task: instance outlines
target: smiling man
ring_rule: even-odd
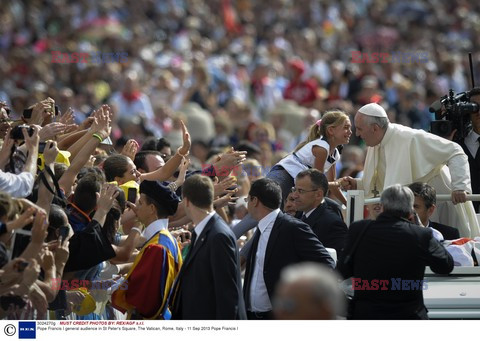
[[[348,183],[344,188],[364,190],[366,197],[378,196],[383,189],[395,184],[407,184],[420,181],[425,182],[434,187],[439,194],[451,194],[452,201],[440,203],[432,219],[444,224],[459,227],[461,237],[474,237],[480,235],[478,223],[472,203],[466,201],[466,194],[472,192],[467,156],[458,144],[430,133],[390,122],[384,109],[376,103],[370,103],[360,108],[355,116],[356,135],[362,138],[367,146],[367,153],[364,169],[364,175],[362,179],[356,179],[349,177],[343,178],[343,183]]]

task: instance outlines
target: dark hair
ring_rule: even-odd
[[[106,181],[104,172],[98,167],[82,167],[77,175],[77,182],[87,174],[91,174],[96,177],[99,182],[103,183]]]
[[[223,153],[224,149],[222,148],[216,147],[212,147],[207,154],[206,159],[208,160],[213,156],[217,154],[219,154]]]
[[[48,220],[49,218],[48,234],[46,240],[47,242],[54,240],[58,238],[57,229],[65,225],[66,222],[69,222],[65,212],[61,206],[54,204],[50,205],[50,210]]]
[[[206,209],[211,207],[213,203],[214,195],[214,190],[212,181],[208,177],[196,174],[187,178],[184,183],[182,187],[182,192],[183,198],[188,198],[188,200],[192,202],[193,205],[197,207]]]
[[[128,162],[129,158],[127,156],[120,154],[115,154],[110,156],[104,161],[103,168],[107,181],[110,182],[115,180],[115,177],[123,177],[127,170]]]
[[[252,197],[257,197],[260,202],[265,206],[273,210],[279,208],[281,204],[282,200],[282,192],[281,188],[279,184],[273,180],[268,178],[262,178],[253,182],[253,183],[248,194]]]
[[[423,199],[425,204],[426,208],[429,208],[436,204],[436,192],[435,188],[425,183],[417,182],[416,182],[409,185],[407,186],[411,189],[415,196],[417,196]]]
[[[141,148],[141,151],[160,151],[165,147],[171,147],[171,145],[169,141],[163,137],[158,139],[154,137],[150,137],[145,140]]]
[[[88,173],[82,177],[79,181],[74,193],[73,201],[76,206],[86,213],[91,212],[96,206],[97,199],[95,194],[100,191],[102,183],[99,181],[96,175],[92,173]]]
[[[261,154],[261,150],[258,146],[247,140],[242,140],[237,144],[236,149],[236,150],[241,151],[246,151],[247,153],[247,157],[249,158],[253,158],[253,155],[251,154]]]
[[[138,152],[135,156],[134,163],[136,165],[137,169],[142,169],[148,172],[153,171],[155,170],[151,170],[147,169],[146,160],[147,156],[150,155],[154,155],[162,157],[161,153],[155,150],[143,150]]]
[[[209,149],[209,145],[205,142],[201,140],[195,140],[191,142],[192,146],[192,147],[196,145],[200,146],[206,149]]]
[[[324,196],[326,196],[328,191],[328,180],[324,173],[323,173],[316,169],[309,169],[299,172],[296,179],[301,178],[308,176],[310,179],[314,187],[322,189]]]
[[[145,195],[147,204],[149,205],[152,204],[154,205],[156,209],[156,213],[158,218],[166,218],[170,215],[167,209],[165,209],[163,205],[156,200],[149,196],[148,194],[143,193],[141,193]]]
[[[126,144],[130,138],[128,136],[122,135],[116,140],[115,144],[115,148],[123,148]]]

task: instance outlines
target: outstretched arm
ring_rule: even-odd
[[[177,151],[163,167],[153,172],[141,174],[140,181],[146,180],[150,180],[152,181],[156,180],[161,181],[165,181],[171,177],[175,172],[181,163],[184,158],[188,155],[190,149],[191,143],[190,135],[183,121],[181,121],[183,136],[183,145]]]

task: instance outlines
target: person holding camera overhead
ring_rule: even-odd
[[[0,191],[8,193],[14,197],[27,197],[32,191],[37,169],[37,164],[39,140],[39,129],[36,125],[31,127],[25,126],[19,126],[7,130],[0,153]],[[10,161],[13,146],[15,142],[20,140],[24,140],[28,152],[26,157],[26,161],[22,171],[20,174],[9,173],[2,170]]]
[[[390,123],[387,115],[384,109],[376,103],[370,103],[360,108],[356,114],[354,122],[357,136],[361,137],[368,146],[364,169],[364,175],[362,179],[356,179],[346,176],[342,181],[345,189],[364,189],[366,197],[377,197],[386,187],[396,184],[409,184],[415,182],[425,182],[434,187],[439,194],[451,194],[452,201],[440,203],[431,220],[440,223],[458,228],[462,237],[471,237],[480,236],[479,226],[472,203],[466,200],[466,194],[472,192],[470,176],[468,166],[468,159],[461,147],[456,143],[424,131],[410,128],[402,125]]]

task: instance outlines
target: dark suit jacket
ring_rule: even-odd
[[[239,254],[234,233],[216,213],[209,221],[202,232],[197,238],[195,244],[186,257],[179,274],[173,291],[172,314],[172,319],[193,320],[213,320],[218,319],[225,320],[246,319],[246,314],[242,291]]]
[[[410,287],[400,290],[392,290],[393,281],[420,281],[424,279],[425,266],[429,266],[435,273],[448,274],[453,270],[453,259],[443,246],[433,237],[430,229],[423,228],[401,219],[382,213],[368,228],[353,254],[351,263],[345,264],[345,257],[351,253],[353,244],[369,220],[364,220],[353,223],[350,227],[346,246],[338,264],[338,269],[345,279],[351,277],[368,281],[371,285],[373,280],[388,280],[388,290],[383,290],[379,288],[372,290],[354,290],[353,306],[350,317],[354,319],[414,319],[427,318],[426,311],[423,301],[422,284],[417,290]]]
[[[469,150],[466,146],[462,140],[459,144],[463,149],[467,156],[470,170],[471,181],[472,191],[475,195],[480,193],[480,160],[475,160],[475,155],[472,155]],[[480,202],[478,201],[474,201],[473,204],[477,212],[479,212]]]
[[[452,240],[460,238],[459,230],[453,227],[446,225],[441,224],[436,222],[431,222],[430,220],[429,225],[429,226],[441,232],[445,240]]]
[[[281,272],[287,265],[303,262],[314,262],[323,263],[332,268],[335,267],[334,261],[308,225],[297,219],[281,212],[280,212],[275,221],[268,241],[266,250],[263,275],[270,300],[273,298],[275,287],[280,277]],[[244,282],[244,292],[245,302],[248,302],[250,291],[250,284],[253,274],[253,270],[256,253],[253,246],[247,260],[247,265]]]
[[[322,244],[326,247],[335,249],[337,253],[337,258],[339,257],[340,253],[345,246],[348,230],[346,225],[336,212],[332,210],[326,201],[325,201],[317,207],[308,217],[305,221],[312,229]]]

